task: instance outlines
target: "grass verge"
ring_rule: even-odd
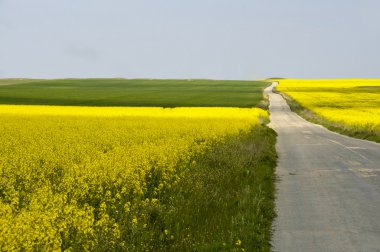
[[[380,143],[380,136],[378,131],[373,130],[369,129],[365,130],[364,129],[355,127],[340,123],[335,122],[322,117],[318,115],[312,111],[306,108],[301,105],[294,99],[286,94],[274,91],[282,95],[287,102],[292,111],[293,111],[305,119],[311,122],[322,125],[332,131],[349,136],[366,140],[374,141]]]
[[[188,167],[182,175],[182,182],[170,191],[164,191],[160,196],[160,204],[148,213],[150,221],[147,230],[136,231],[128,234],[134,251],[270,251],[271,225],[275,216],[274,205],[274,170],[276,163],[276,156],[275,147],[276,135],[273,130],[265,126],[256,126],[251,132],[228,138],[224,143],[214,146],[190,163]],[[105,249],[109,246],[105,244]]]

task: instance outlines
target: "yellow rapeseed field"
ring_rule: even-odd
[[[193,157],[200,154],[216,143],[224,141],[225,137],[249,131],[251,127],[260,123],[261,118],[267,119],[267,113],[260,109],[216,108],[177,108],[173,109],[153,108],[115,108],[0,105],[0,251],[10,251],[93,250],[103,243],[107,243],[112,251],[112,244],[117,244],[117,248],[133,249],[133,244],[128,243],[132,238],[147,229],[152,222],[147,217],[147,211],[159,206],[161,193],[174,188],[182,179],[181,168],[192,161]]]
[[[284,80],[279,80],[280,84],[277,88],[280,91],[285,93],[297,101],[301,105],[328,121],[355,131],[366,131],[378,136],[380,135],[380,79],[348,79],[326,80],[310,80],[286,79]]]

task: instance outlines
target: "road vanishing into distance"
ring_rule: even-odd
[[[278,94],[272,92],[273,85],[265,90],[269,97],[270,103],[270,126],[277,132],[278,136],[276,148],[279,156],[276,174],[278,178],[276,185],[277,192],[276,199],[276,205],[277,217],[273,226],[274,234],[272,243],[274,251],[345,251],[380,251],[380,144],[368,141],[346,137],[330,131],[321,126],[310,123],[291,111],[285,100]]]

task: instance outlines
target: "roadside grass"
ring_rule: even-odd
[[[321,116],[317,114],[313,111],[303,106],[297,101],[290,96],[284,93],[279,92],[284,98],[287,102],[291,109],[293,111],[305,119],[314,123],[319,124],[324,126],[330,130],[349,136],[362,139],[373,141],[380,143],[380,132],[375,128],[371,124],[366,127],[362,125],[354,124],[348,124],[341,122],[330,120]],[[340,113],[346,113],[343,109]],[[374,91],[370,89],[371,92]],[[338,106],[338,104],[335,105]]]
[[[134,240],[136,251],[270,251],[271,225],[275,216],[274,205],[274,188],[276,157],[275,147],[276,135],[273,130],[263,125],[254,127],[251,132],[228,138],[224,144],[216,145],[189,165],[182,176],[186,178],[173,190],[163,192],[160,196],[161,206],[151,210],[150,216],[152,228],[147,232],[137,233],[138,241]]]
[[[252,107],[257,105],[262,98],[262,91],[269,83],[261,81],[206,80],[198,79],[191,80],[159,79],[67,79],[45,80],[9,79],[2,79],[0,82],[0,104],[61,105],[92,106],[136,106],[181,107]]]

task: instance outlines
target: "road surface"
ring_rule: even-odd
[[[380,251],[380,144],[348,137],[329,131],[323,127],[306,121],[291,111],[282,96],[271,91],[275,84],[265,90],[270,100],[271,126],[278,134],[277,150],[279,157],[277,169],[277,182],[276,209],[278,216],[273,224],[274,234],[272,243],[274,251],[345,251]]]

